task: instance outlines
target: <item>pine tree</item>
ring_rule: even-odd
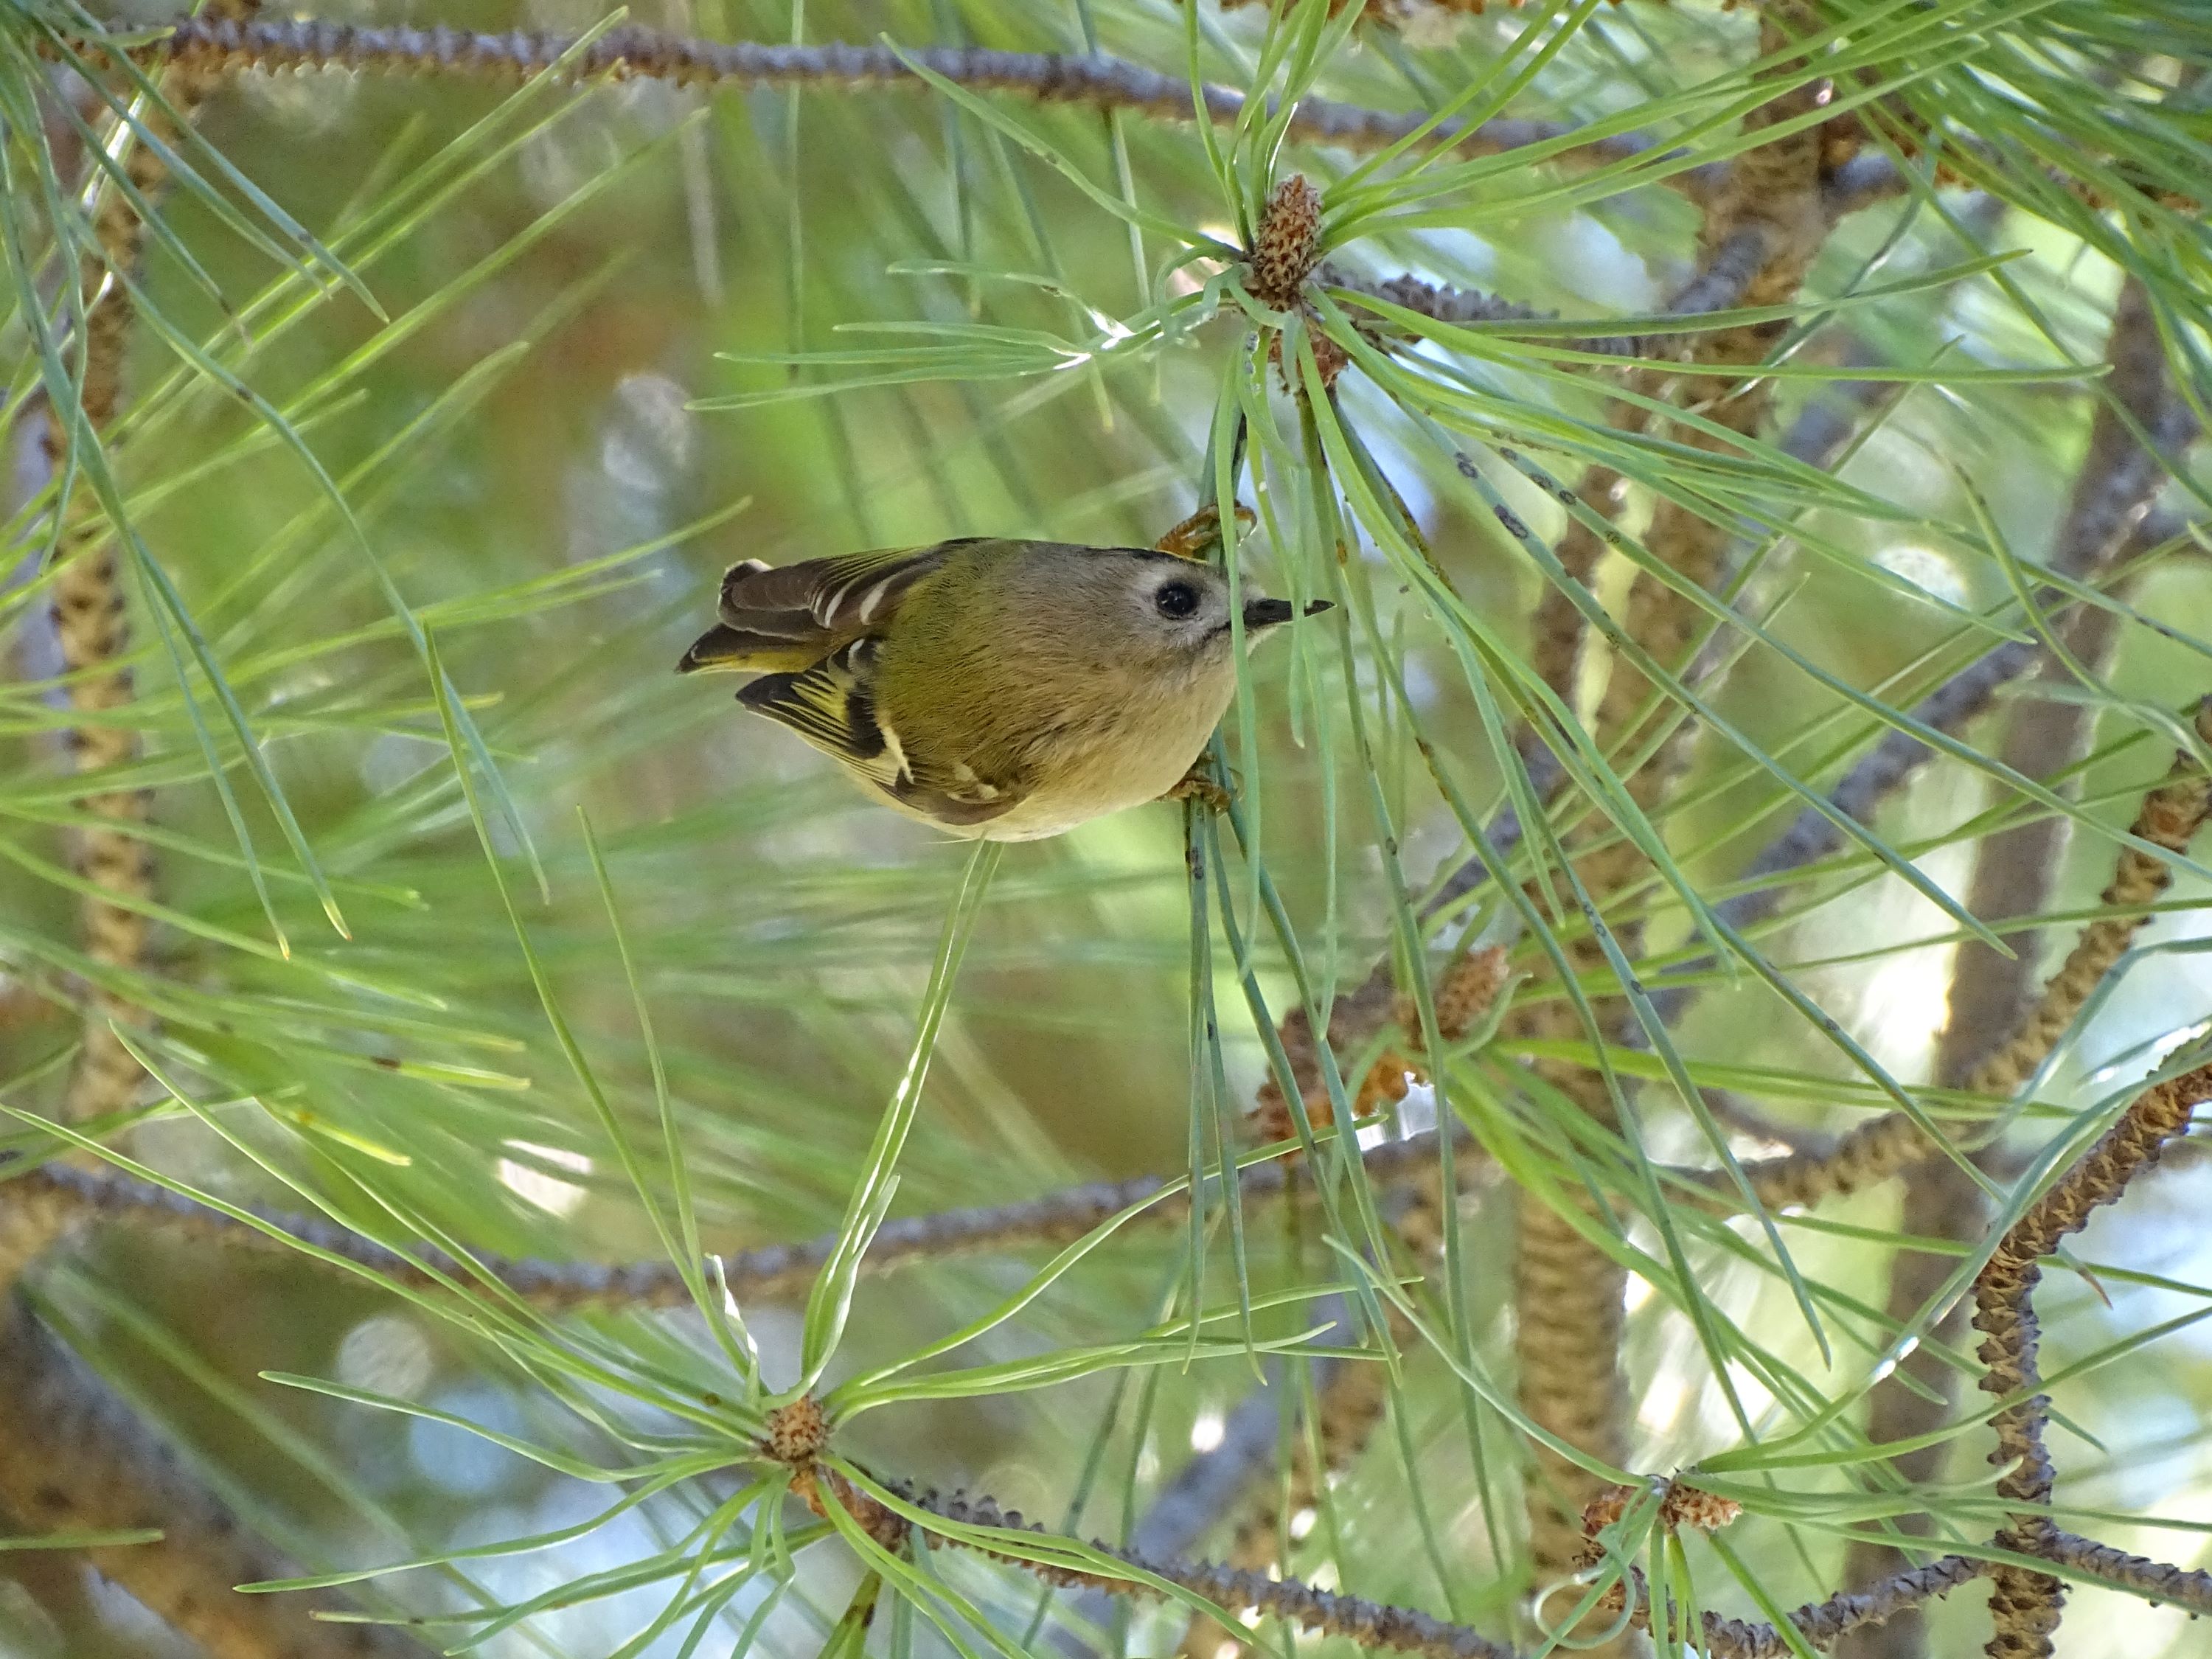
[[[2212,13],[2197,0],[1645,0],[678,3],[649,16],[550,5],[283,15],[222,0],[185,17],[0,0],[0,239],[5,252],[0,844],[0,1645],[25,1653],[1116,1656],[1361,1648],[1427,1655],[2185,1656],[2211,1607],[2197,1109],[2212,1092],[2195,917],[2212,781],[2203,449],[2212,325]],[[1246,660],[1201,793],[1032,844],[961,848],[862,799],[817,756],[672,668],[727,565],[982,534],[1172,548],[1322,613]]]

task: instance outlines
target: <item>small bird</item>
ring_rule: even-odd
[[[721,582],[718,622],[684,654],[678,672],[713,668],[759,672],[736,697],[839,761],[868,790],[893,807],[963,838],[1039,840],[1128,806],[1181,792],[1194,764],[1235,690],[1231,608],[1226,579],[1206,565],[1167,551],[971,537],[914,549],[863,552],[773,568],[754,559],[732,566]],[[1253,596],[1241,610],[1248,638],[1293,618],[1288,601]]]

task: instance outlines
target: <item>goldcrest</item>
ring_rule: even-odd
[[[1232,696],[1236,681],[1229,589],[1224,576],[1196,561],[1156,550],[969,538],[915,549],[856,553],[773,568],[755,559],[732,567],[721,584],[718,622],[684,654],[678,672],[711,668],[758,672],[737,699],[839,761],[870,793],[899,810],[964,838],[1036,840],[1174,791],[1190,771]],[[1248,639],[1291,619],[1294,607],[1281,599],[1250,597],[1241,612]]]

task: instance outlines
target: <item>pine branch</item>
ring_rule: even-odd
[[[1414,1611],[1316,1589],[1293,1578],[1154,1556],[1095,1541],[1091,1547],[1143,1572],[1206,1597],[1231,1611],[1249,1609],[1284,1619],[1297,1628],[1343,1638],[1363,1648],[1434,1656],[1438,1659],[1516,1659],[1513,1650],[1478,1632]],[[1807,1644],[1823,1650],[1852,1631],[1876,1624],[1996,1571],[1992,1563],[1954,1554],[1921,1567],[1904,1569],[1881,1583],[1801,1607],[1788,1614],[1790,1623]],[[2073,1540],[2068,1565],[2118,1587],[2192,1606],[2203,1574],[2191,1574]],[[1785,1659],[1796,1650],[1774,1625],[1702,1614],[1703,1646],[1711,1659]],[[886,1487],[915,1507],[958,1524],[1050,1534],[983,1496],[922,1494],[899,1482],[887,1482]],[[1060,1568],[934,1533],[939,1541],[977,1550],[1053,1583],[1121,1595],[1156,1595],[1150,1585]],[[1640,1570],[1631,1569],[1638,1599],[1632,1626],[1649,1630],[1650,1598]]]
[[[1839,1592],[1824,1601],[1801,1606],[1787,1616],[1801,1640],[1814,1649],[1825,1649],[1856,1633],[1875,1629],[1917,1612],[1920,1607],[1992,1571],[1991,1564],[1954,1553],[1923,1566],[1901,1569],[1861,1590]],[[1748,1622],[1706,1611],[1700,1615],[1701,1645],[1708,1659],[1790,1659],[1797,1650],[1774,1624]],[[1631,1566],[1628,1575],[1638,1601],[1629,1622],[1633,1629],[1649,1632],[1653,1626],[1650,1586],[1641,1568]],[[1670,1619],[1670,1638],[1679,1644],[1686,1633]],[[1610,1610],[1617,1613],[1620,1592],[1615,1592]]]
[[[2026,1541],[2026,1553],[2035,1554],[2109,1587],[2141,1595],[2154,1603],[2172,1603],[2197,1616],[2212,1615],[2212,1572],[2184,1569],[2121,1551],[2066,1532],[2052,1529]]]
[[[432,1247],[418,1245],[404,1255],[325,1218],[289,1213],[252,1203],[238,1206],[263,1223],[266,1231],[159,1185],[114,1172],[53,1163],[23,1170],[0,1185],[0,1223],[40,1207],[61,1220],[93,1218],[170,1230],[220,1246],[284,1249],[286,1239],[351,1261],[401,1285],[431,1288],[440,1275],[464,1282],[481,1273],[540,1307],[556,1310],[593,1304],[658,1307],[687,1304],[690,1294],[674,1265],[661,1261],[616,1264],[476,1255],[466,1265]],[[1121,1211],[1152,1197],[1159,1200],[1129,1224],[1162,1228],[1182,1224],[1188,1212],[1186,1194],[1164,1194],[1170,1178],[1149,1175],[1116,1182],[1090,1183],[999,1206],[957,1208],[885,1222],[871,1243],[864,1265],[870,1274],[961,1255],[1071,1243]],[[834,1233],[801,1243],[763,1246],[718,1258],[732,1291],[754,1300],[802,1299],[836,1242]],[[1370,1179],[1381,1183],[1407,1181],[1434,1166],[1437,1137],[1431,1132],[1369,1148],[1361,1154]],[[1238,1175],[1239,1200],[1247,1205],[1312,1195],[1312,1182],[1283,1161],[1250,1164]],[[1463,1135],[1456,1144],[1465,1155],[1474,1150]],[[6,1234],[0,1231],[0,1262],[5,1262]]]
[[[1283,1619],[1296,1628],[1342,1638],[1362,1648],[1433,1656],[1437,1659],[1516,1659],[1513,1650],[1469,1628],[1407,1609],[1316,1589],[1297,1580],[1092,1541],[1091,1547],[1146,1574],[1201,1595],[1230,1611],[1252,1610]],[[1816,1649],[1826,1649],[1853,1631],[1875,1625],[2002,1569],[2002,1565],[1955,1553],[1922,1566],[1904,1568],[1881,1583],[1800,1607],[1787,1616],[1801,1640]],[[2043,1554],[2108,1586],[2203,1611],[2212,1594],[2212,1577],[2133,1557],[2055,1532],[2044,1541]],[[882,1485],[912,1507],[959,1525],[1052,1536],[1048,1531],[982,1495],[926,1493],[898,1480]],[[1701,1617],[1702,1645],[1711,1659],[1785,1659],[1796,1650],[1778,1627],[1705,1613]],[[1161,1593],[1147,1584],[1040,1562],[934,1531],[936,1540],[986,1554],[1058,1586],[1118,1595],[1155,1596]],[[1650,1630],[1651,1599],[1640,1569],[1630,1569],[1638,1605],[1630,1622],[1635,1629]],[[859,1514],[876,1501],[854,1492],[850,1498]]]
[[[185,16],[169,23],[161,42],[130,48],[135,57],[167,59],[215,76],[329,70],[484,81],[509,85],[550,70],[564,84],[649,77],[680,88],[716,90],[793,86],[833,92],[927,88],[914,65],[974,89],[1181,122],[1195,118],[1190,82],[1112,57],[1015,52],[972,47],[763,44],[688,39],[630,26],[617,27],[580,46],[577,36],[521,31],[494,35],[451,28],[367,27],[322,20]],[[1422,126],[1426,117],[1306,98],[1289,123],[1292,139],[1363,152],[1385,149]],[[1431,135],[1437,146],[1480,156],[1571,138],[1573,128],[1545,121],[1499,117],[1471,128],[1447,121]],[[1658,153],[1650,141],[1624,134],[1568,143],[1547,160],[1594,167]],[[1218,126],[1235,124],[1245,100],[1234,90],[1209,86],[1202,93],[1206,118]],[[1709,171],[1692,168],[1666,180],[1692,192],[1711,181]],[[70,43],[89,55],[113,50],[97,37]]]
[[[2039,1328],[2032,1303],[2044,1256],[2085,1225],[2093,1210],[2116,1200],[2139,1170],[2155,1161],[2165,1141],[2186,1132],[2195,1106],[2212,1097],[2212,1067],[2205,1067],[2145,1090],[2115,1124],[2006,1234],[1974,1282],[1972,1325],[1986,1337],[1978,1351],[1986,1367],[1979,1386],[1995,1396],[2028,1396],[2000,1410],[1991,1422],[1997,1443],[1990,1462],[2011,1466],[1996,1484],[1999,1496],[2030,1504],[2048,1505],[2056,1474],[2043,1440],[2050,1402],[2038,1391]],[[2051,1659],[2063,1596],[2063,1584],[2053,1576],[2000,1563],[1992,1571],[1991,1606],[1995,1632],[1986,1650],[1990,1659]],[[2001,1547],[2032,1553],[2055,1533],[2047,1517],[2032,1512],[2017,1514],[1996,1539]]]
[[[1461,325],[1474,322],[1557,321],[1558,316],[1476,290],[1430,283],[1407,273],[1370,283],[1325,265],[1318,275],[1322,284],[1356,303],[1363,300],[1380,301],[1440,323]],[[1698,273],[1668,303],[1666,312],[1686,320],[1736,307],[1764,267],[1769,243],[1764,228],[1747,226],[1710,255]],[[1595,334],[1553,341],[1562,349],[1626,358],[1657,358],[1695,339],[1693,331],[1636,335]],[[1378,328],[1418,334],[1396,319],[1378,319]]]
[[[292,1576],[300,1570],[251,1534],[170,1447],[37,1321],[17,1297],[0,1325],[0,1420],[10,1425],[5,1457],[0,1457],[0,1502],[29,1533],[161,1529],[159,1541],[89,1550],[84,1553],[99,1571],[180,1632],[224,1659],[424,1659],[428,1650],[392,1626],[324,1621],[314,1614],[347,1605],[327,1592],[283,1596],[240,1595],[231,1587],[253,1580]]]
[[[1293,1578],[1273,1578],[1262,1572],[1146,1553],[1094,1541],[1091,1547],[1142,1572],[1206,1598],[1227,1610],[1255,1609],[1300,1630],[1346,1639],[1362,1648],[1419,1655],[1425,1659],[1515,1659],[1512,1649],[1466,1626],[1441,1620],[1415,1610],[1314,1589]],[[921,1510],[964,1526],[1043,1534],[1045,1530],[982,1496],[939,1496],[893,1485],[890,1488]],[[1058,1587],[1094,1589],[1117,1595],[1159,1594],[1145,1583],[1037,1562],[985,1548],[980,1552],[1017,1566]],[[975,1549],[963,1540],[938,1533],[941,1540]]]

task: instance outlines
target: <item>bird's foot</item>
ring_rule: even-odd
[[[1154,550],[1188,559],[1200,559],[1220,541],[1218,505],[1209,503],[1170,529],[1152,545]],[[1248,528],[1257,521],[1253,510],[1240,502],[1235,508],[1238,525]]]
[[[1189,770],[1159,799],[1164,800],[1196,802],[1204,809],[1214,813],[1225,813],[1233,799],[1230,789],[1214,775],[1204,759],[1194,763]]]

